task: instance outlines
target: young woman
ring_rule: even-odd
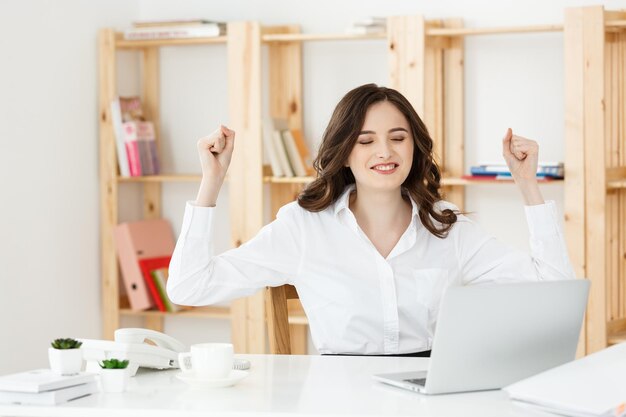
[[[296,287],[309,321],[312,340],[321,354],[409,355],[426,356],[431,348],[440,299],[448,286],[531,280],[551,280],[575,278],[560,228],[554,202],[544,203],[535,178],[539,148],[534,141],[513,135],[509,128],[503,140],[503,154],[526,203],[525,211],[530,231],[531,256],[506,246],[487,235],[453,205],[442,200],[439,193],[441,173],[433,158],[433,144],[425,126],[406,98],[395,90],[368,84],[349,91],[338,104],[327,127],[314,165],[318,176],[297,199],[281,208],[275,221],[267,225],[252,239],[240,247],[214,257],[211,250],[213,209],[233,152],[235,133],[224,126],[197,142],[203,176],[196,202],[187,202],[182,229],[171,263],[167,291],[173,302],[186,305],[204,305],[252,294],[266,286],[278,286],[288,283]]]

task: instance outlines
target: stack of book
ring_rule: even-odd
[[[160,163],[157,151],[155,129],[153,123],[145,120],[140,99],[139,97],[117,97],[111,104],[111,117],[114,130],[120,175],[126,177],[131,176],[154,175],[160,173]]]
[[[176,312],[181,308],[172,303],[167,296],[166,289],[170,259],[174,249],[174,239],[169,222],[163,219],[153,219],[134,222],[121,223],[115,227],[113,235],[122,274],[122,279],[128,296],[131,309],[136,310],[144,310],[154,308],[164,312]]]
[[[482,179],[486,180],[499,179],[510,180],[512,177],[509,169],[506,164],[482,164],[470,167],[470,175],[463,176],[464,178],[471,179]],[[538,164],[537,173],[537,178],[542,180],[563,179],[564,177],[564,164],[561,162],[546,162]]]
[[[161,20],[134,22],[133,27],[124,31],[124,38],[128,40],[144,40],[167,39],[201,38],[222,36],[226,34],[226,23],[222,22],[218,22],[201,19],[183,19],[179,20]]]
[[[346,33],[351,34],[357,35],[376,34],[382,34],[386,33],[386,18],[382,17],[370,17],[355,21],[354,21],[351,26],[346,29]]]
[[[264,147],[271,165],[273,176],[278,177],[303,177],[313,175],[313,170],[310,153],[301,130],[297,129],[289,129],[286,120],[280,119],[274,119],[272,123],[265,123],[264,140]]]
[[[76,375],[66,376],[59,375],[48,369],[40,369],[30,371],[0,376],[0,403],[5,403],[31,405],[55,405],[92,394],[99,391],[95,374],[82,372]]]

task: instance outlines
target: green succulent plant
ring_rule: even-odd
[[[71,349],[79,349],[82,344],[82,342],[75,340],[77,339],[69,338],[58,338],[60,339],[55,339],[52,343],[51,341],[51,346],[56,349],[62,349],[60,350]]]
[[[103,361],[99,363],[100,367],[104,369],[124,369],[128,367],[129,361],[127,360],[120,360],[113,358],[112,359],[104,360]]]

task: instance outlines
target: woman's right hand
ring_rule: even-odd
[[[198,140],[197,145],[202,170],[203,178],[223,180],[224,179],[231,160],[234,147],[235,132],[222,125],[212,133]]]

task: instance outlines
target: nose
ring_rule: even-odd
[[[379,143],[376,150],[376,154],[378,158],[383,159],[388,159],[391,155],[391,150],[388,141],[382,140],[384,141],[379,141]]]

